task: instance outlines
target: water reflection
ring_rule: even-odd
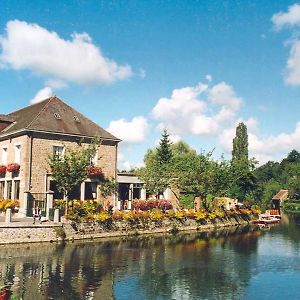
[[[50,244],[41,244],[1,246],[0,255],[0,287],[4,286],[11,291],[16,298],[29,299],[173,299],[208,298],[231,298],[243,294],[251,276],[250,269],[252,254],[256,254],[259,231],[247,228],[237,229],[225,230],[212,233],[179,234],[175,236],[141,237],[95,242],[82,242],[64,245]]]

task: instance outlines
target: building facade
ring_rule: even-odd
[[[51,173],[48,162],[49,156],[53,154],[62,155],[66,148],[71,149],[77,149],[84,146],[92,141],[93,137],[99,137],[101,142],[93,162],[95,166],[101,167],[103,173],[106,177],[116,179],[117,175],[117,150],[120,140],[56,97],[51,97],[41,102],[29,106],[7,115],[0,115],[0,199],[16,199],[20,201],[20,212],[25,214],[26,204],[23,196],[28,192],[34,198],[39,198],[50,190],[54,190],[54,198],[60,197],[55,184],[51,177]],[[100,182],[91,177],[81,184],[73,193],[74,198],[83,200],[88,199],[101,199],[99,188]],[[117,200],[114,196],[113,200],[113,205],[117,208]],[[2,171],[6,168],[6,172]]]

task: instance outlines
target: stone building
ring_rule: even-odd
[[[48,163],[48,156],[54,153],[62,156],[66,147],[73,149],[84,146],[86,144],[91,142],[92,138],[96,136],[101,138],[101,144],[93,161],[95,165],[101,167],[105,176],[111,178],[116,178],[117,164],[117,150],[120,140],[56,97],[51,97],[43,101],[18,110],[7,115],[0,115],[0,169],[4,166],[10,166],[10,168],[6,168],[6,172],[0,172],[0,199],[18,199],[20,202],[20,210],[21,214],[26,214],[30,206],[27,202],[26,193],[30,195],[29,199],[42,200],[47,191],[52,190],[55,192],[54,198],[60,196],[52,179]],[[95,198],[100,199],[99,182],[90,177],[84,182],[74,192],[74,198],[83,200]],[[117,207],[117,200],[114,196],[112,200],[115,207]],[[7,171],[11,168],[16,170],[13,172]]]

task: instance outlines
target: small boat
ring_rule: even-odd
[[[280,220],[281,219],[268,215],[264,214],[260,214],[262,215],[259,215],[259,219],[255,220],[254,223],[263,224],[274,224],[279,222]]]

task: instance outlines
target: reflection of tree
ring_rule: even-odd
[[[256,250],[257,236],[254,231],[241,233],[234,231],[220,231],[212,234],[208,233],[182,234],[171,236],[145,237],[128,238],[98,242],[80,242],[72,244],[62,245],[51,244],[37,245],[4,246],[0,251],[0,287],[5,285],[10,287],[16,297],[27,299],[114,299],[114,284],[128,278],[134,278],[138,288],[150,299],[159,296],[167,298],[185,293],[194,296],[208,298],[216,291],[221,291],[226,297],[232,295],[233,290],[242,290],[249,279],[249,254]],[[245,250],[247,255],[242,255]]]
[[[274,226],[274,228],[272,228],[272,233],[276,234],[280,234],[282,237],[294,242],[295,246],[298,248],[300,237],[300,214],[291,214],[289,215],[282,213],[282,220],[280,226]]]
[[[178,291],[187,293],[188,297],[214,298],[227,297],[237,296],[239,291],[242,292],[250,277],[250,260],[248,255],[237,255],[242,249],[244,244],[247,254],[256,249],[257,241],[257,234],[254,232],[238,234],[235,232],[222,231],[211,235],[207,234],[196,234],[192,240],[190,236],[183,236],[167,243],[162,242],[158,249],[155,249],[155,253],[159,252],[162,255],[151,255],[147,257],[147,263],[153,267],[141,274],[139,278],[141,285],[146,292],[149,299],[155,298],[158,295],[178,295]],[[249,243],[253,243],[254,247],[249,247]]]

